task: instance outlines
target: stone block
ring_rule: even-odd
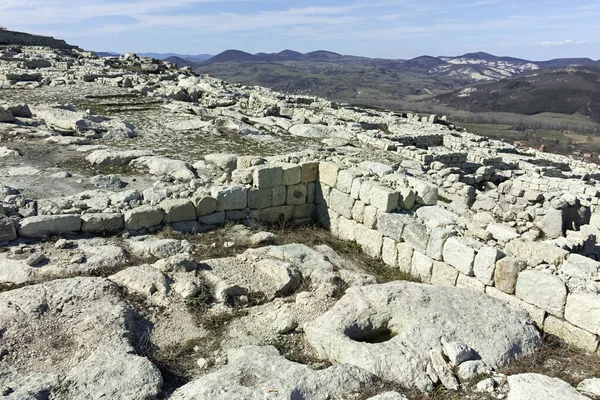
[[[565,311],[565,319],[569,322],[589,332],[599,335],[600,333],[600,295],[593,293],[573,293],[568,295]]]
[[[443,248],[446,241],[449,238],[456,235],[456,231],[454,229],[444,228],[436,228],[431,231],[427,244],[426,255],[434,260],[443,261]]]
[[[239,221],[245,219],[249,217],[249,210],[247,207],[246,209],[238,210],[231,210],[225,211],[225,220],[228,221]]]
[[[409,245],[405,243],[397,243],[398,259],[398,268],[402,271],[409,273],[413,272],[412,271],[412,265],[413,255],[414,249]]]
[[[381,254],[383,242],[383,236],[378,232],[374,230],[366,228],[363,224],[357,224],[356,232],[355,234],[356,238],[356,242],[360,245],[363,251],[368,255],[374,258],[379,258]]]
[[[535,242],[523,239],[516,239],[509,242],[505,247],[505,251],[507,255],[525,260],[529,266],[534,267],[544,262],[551,264],[558,265],[562,264],[569,254],[569,252],[549,243],[539,242]]]
[[[359,200],[356,200],[354,204],[352,211],[352,219],[360,223],[363,223],[364,219],[364,215],[366,204]]]
[[[485,292],[485,285],[476,278],[472,277],[459,273],[456,283],[456,286],[459,287],[468,289],[480,292]]]
[[[282,168],[283,172],[282,184],[285,186],[296,185],[301,183],[302,173],[302,169],[300,165],[288,163],[278,165]]]
[[[570,254],[560,270],[566,275],[586,280],[589,280],[596,276],[600,270],[600,263],[588,257],[583,256],[578,254]]]
[[[357,226],[357,222],[353,220],[340,216],[338,224],[338,237],[344,240],[351,241],[355,241],[356,239],[355,233]]]
[[[507,242],[514,239],[518,238],[520,236],[515,229],[507,225],[499,223],[492,223],[487,226],[486,231],[490,232],[493,238],[500,242]]]
[[[564,215],[563,210],[558,210],[551,208],[546,211],[546,213],[536,224],[539,229],[543,232],[544,236],[548,239],[555,239],[563,236],[564,232]]]
[[[329,199],[329,207],[333,209],[336,212],[348,219],[352,219],[352,211],[355,200],[348,194],[343,193],[336,189],[332,189]]]
[[[301,182],[304,183],[312,182],[316,182],[318,178],[319,162],[313,161],[305,162],[300,163],[301,171]]]
[[[312,220],[315,216],[315,210],[316,206],[313,204],[302,204],[304,205],[300,205],[294,206],[293,213],[293,219],[310,219]]]
[[[198,222],[202,224],[211,225],[215,225],[219,226],[224,224],[226,216],[224,211],[220,211],[211,214],[202,216],[198,218]]]
[[[196,210],[193,204],[190,200],[186,199],[168,199],[160,203],[157,207],[163,210],[165,214],[163,222],[168,223],[184,221],[189,221],[196,220]]]
[[[377,212],[377,228],[383,235],[391,238],[398,242],[403,241],[402,236],[405,226],[414,222],[414,220],[409,215],[403,214],[393,213]]]
[[[306,188],[307,192],[306,197],[306,202],[312,204],[316,203],[316,186],[315,182],[308,182],[310,183],[306,183]]]
[[[494,274],[496,266],[496,262],[505,256],[503,253],[493,247],[485,246],[480,249],[475,257],[473,270],[476,277],[484,284],[488,286],[494,286]]]
[[[359,199],[365,203],[366,204],[370,204],[370,199],[371,191],[372,187],[376,185],[376,182],[366,180],[361,183],[359,193]]]
[[[403,210],[411,210],[414,206],[416,202],[416,196],[413,190],[409,188],[399,188],[398,191],[400,195],[399,200],[399,208]]]
[[[253,176],[253,183],[254,187],[261,189],[277,187],[283,185],[283,168],[279,166],[273,166],[266,165],[262,166],[259,166],[254,169]]]
[[[319,165],[319,176],[318,178],[320,182],[325,184],[331,187],[336,187],[338,174],[340,170],[340,166],[336,164],[329,162],[320,162]]]
[[[286,221],[291,220],[293,216],[294,206],[278,206],[260,210],[260,220],[266,223],[273,224],[280,223]]]
[[[545,311],[535,306],[525,302],[512,295],[503,292],[494,287],[488,286],[484,289],[488,295],[503,301],[508,304],[518,309],[524,310],[530,315],[532,319],[537,325],[541,329],[544,325]]]
[[[431,284],[435,285],[444,286],[456,286],[456,283],[459,273],[456,269],[450,266],[444,262],[436,261],[434,259],[432,269]]]
[[[233,154],[212,153],[205,156],[205,160],[210,163],[215,165],[219,168],[228,173],[234,171],[237,167],[237,155]]]
[[[0,241],[9,241],[13,240],[17,238],[17,234],[15,222],[11,219],[4,216],[0,216]],[[0,206],[1,209],[1,203]]]
[[[249,169],[240,169],[234,170],[231,174],[231,176],[232,182],[242,184],[252,184],[254,171],[255,170],[247,168]]]
[[[316,182],[318,183],[315,183],[315,204],[328,206],[329,201],[329,196],[331,191],[331,187],[327,185],[320,182]]]
[[[353,180],[350,193],[351,197],[357,200],[361,199],[360,198],[360,191],[362,183],[365,180],[361,178],[357,178]]]
[[[378,185],[373,185],[369,196],[369,200],[370,204],[376,207],[380,210],[387,213],[398,209],[399,204],[400,194],[393,190],[384,186]]]
[[[52,234],[59,234],[79,231],[81,227],[81,219],[79,215],[44,215],[42,216],[34,216],[25,218],[19,221],[17,225],[17,231],[20,236],[29,237],[43,237]]]
[[[383,238],[382,255],[382,261],[387,265],[391,267],[398,267],[398,257],[397,242],[389,238],[385,237]]]
[[[379,212],[377,208],[369,205],[365,206],[364,214],[363,223],[368,229],[373,229],[376,227],[377,223],[378,214]]]
[[[125,228],[129,230],[138,230],[159,225],[163,222],[164,216],[164,211],[149,205],[144,205],[124,212]]]
[[[436,205],[438,198],[438,187],[431,183],[420,180],[421,179],[411,178],[409,182],[415,192],[416,197],[415,198],[417,203],[425,205]]]
[[[213,197],[206,195],[200,195],[192,197],[192,201],[194,204],[196,211],[196,216],[198,217],[214,213],[217,209],[217,200]]]
[[[412,263],[411,274],[416,277],[420,279],[424,282],[430,282],[432,274],[433,264],[434,260],[421,253],[417,251],[413,251]]]
[[[408,223],[404,228],[402,235],[402,239],[416,250],[422,253],[426,254],[428,245],[429,237],[429,232],[426,226],[422,224],[412,220],[412,223]]]
[[[336,212],[323,205],[316,205],[316,221],[322,226],[326,229],[330,229],[332,233],[335,234],[334,229],[337,225],[337,220],[340,216]]]
[[[300,205],[306,203],[306,184],[296,184],[298,185],[287,186],[287,190],[286,205]]]
[[[260,210],[266,208],[272,207],[272,198],[273,196],[271,188],[267,189],[259,189],[253,188],[248,191],[248,208]]]
[[[286,201],[287,195],[287,190],[285,186],[279,186],[271,189],[272,199],[272,205],[275,207],[284,205]]]
[[[211,189],[211,196],[217,200],[217,211],[223,211],[241,209],[245,208],[247,205],[247,189],[245,186],[237,185],[231,185],[227,186],[218,186]]]
[[[348,169],[339,171],[337,181],[336,188],[342,192],[350,195],[353,182],[357,178],[364,176],[364,170],[357,168],[352,168]]]
[[[545,318],[543,327],[545,332],[557,336],[570,345],[590,353],[594,353],[598,348],[598,337],[591,333],[556,317],[550,315]]]
[[[514,294],[519,273],[525,269],[526,265],[524,261],[513,257],[506,257],[497,261],[494,273],[494,283],[496,288],[503,292],[510,294]]]
[[[467,244],[464,239],[456,237],[450,237],[445,242],[443,250],[443,260],[450,265],[456,268],[460,272],[468,276],[473,276],[473,266],[475,255],[475,250]]]
[[[564,313],[567,295],[567,290],[563,281],[557,276],[544,271],[534,270],[525,270],[518,275],[515,293],[517,297],[544,310],[553,315],[562,318]]]
[[[90,213],[81,215],[82,224],[81,229],[82,232],[97,233],[113,233],[121,231],[125,226],[123,213]]]

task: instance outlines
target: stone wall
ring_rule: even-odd
[[[381,163],[364,162],[349,168],[332,162],[273,163],[254,166],[251,158],[240,157],[230,171],[231,183],[198,189],[178,198],[157,197],[151,189],[141,193],[134,191],[115,193],[109,200],[116,204],[127,204],[122,212],[112,213],[101,212],[107,205],[80,195],[79,203],[73,199],[70,209],[53,210],[42,202],[37,208],[46,212],[24,218],[17,222],[7,218],[0,219],[0,240],[14,240],[17,236],[34,237],[75,232],[99,234],[158,229],[165,225],[184,232],[201,232],[214,229],[228,221],[237,221],[250,218],[268,223],[287,221],[297,224],[320,223],[342,239],[356,242],[366,254],[381,260],[391,268],[398,268],[434,285],[452,285],[486,293],[529,312],[540,328],[590,352],[597,351],[600,332],[600,295],[586,286],[595,278],[600,264],[592,259],[545,242],[519,237],[515,229],[506,224],[491,222],[483,232],[466,235],[468,228],[461,227],[459,215],[438,205],[438,185],[397,172]]]
[[[81,232],[103,234],[117,233],[125,229],[130,231],[157,230],[165,224],[177,230],[187,232],[203,232],[215,229],[226,223],[250,218],[267,223],[290,221],[298,225],[312,223],[315,212],[315,193],[319,162],[305,162],[298,164],[263,165],[236,169],[232,172],[232,183],[201,188],[177,198],[169,198],[164,191],[151,188],[141,192],[135,190],[115,193],[104,197],[83,193],[71,199],[67,198],[57,205],[50,200],[38,200],[36,214],[17,220],[2,218],[0,222],[0,241],[14,240],[18,237],[43,237],[48,235]],[[101,212],[109,207],[124,210],[121,212]],[[19,212],[26,213],[26,204]]]
[[[528,311],[539,327],[549,333],[559,336],[569,343],[590,352],[597,352],[600,329],[600,295],[593,290],[586,290],[586,281],[590,281],[600,266],[594,259],[569,252],[546,242],[519,239],[515,230],[504,224],[490,223],[484,233],[497,240],[498,245],[490,246],[486,240],[466,236],[457,227],[458,215],[437,205],[437,186],[420,181],[411,182],[387,175],[376,182],[367,178],[355,169],[344,169],[332,163],[321,163],[316,199],[318,221],[331,230],[334,235],[357,243],[365,253],[382,260],[391,268],[398,268],[430,284],[458,286],[485,293]],[[404,185],[389,185],[402,180]]]

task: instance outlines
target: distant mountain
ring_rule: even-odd
[[[254,55],[249,53],[237,50],[227,50],[203,62],[204,65],[208,65],[218,63],[235,62],[239,62],[262,61],[260,57]]]
[[[494,83],[529,73],[534,74],[551,67],[582,66],[600,66],[600,62],[585,58],[557,59],[546,61],[532,61],[513,57],[497,56],[483,52],[468,53],[457,56],[422,56],[407,60],[395,59],[381,59],[352,56],[321,50],[303,54],[289,49],[278,53],[262,53],[252,54],[237,50],[228,50],[192,68],[197,72],[212,75],[235,83],[265,86],[280,91],[298,94],[310,94],[345,102],[378,105],[385,107],[415,96],[434,96],[457,91],[481,83]],[[559,110],[561,107],[534,107],[545,94],[531,94],[531,105],[522,109],[532,113],[548,109]],[[520,111],[520,101],[516,101],[514,106],[507,101],[497,109]],[[479,109],[495,111],[494,105],[481,98]],[[583,112],[578,105],[576,111],[571,110],[577,101],[571,98],[568,112]],[[472,100],[458,97],[467,105]],[[560,86],[559,93],[567,90],[567,86]],[[481,96],[497,96],[493,91]],[[441,96],[437,101],[450,101]],[[451,101],[460,105],[460,100]],[[596,114],[589,111],[586,115]]]
[[[600,66],[600,62],[585,58],[557,59],[546,61],[531,61],[513,57],[497,56],[483,52],[466,53],[460,56],[443,56],[439,57],[425,56],[416,57],[410,60],[397,60],[375,59],[345,55],[323,50],[315,51],[304,54],[289,49],[278,53],[262,53],[252,54],[237,50],[227,50],[203,62],[204,66],[220,63],[274,63],[292,65],[297,68],[312,68],[315,64],[303,65],[298,63],[339,63],[355,65],[376,66],[391,69],[398,73],[413,72],[438,77],[444,77],[460,81],[464,84],[470,84],[475,82],[494,81],[530,71],[545,68],[571,66]]]
[[[187,54],[169,53],[137,53],[137,55],[145,57],[150,57],[155,58],[160,60],[164,60],[170,57],[176,57],[187,60],[198,61],[203,61],[211,58],[213,56],[209,54],[203,54],[191,55]]]
[[[600,66],[600,61],[595,61],[591,59],[587,58],[561,58],[557,59],[551,59],[553,60],[534,62],[542,68],[568,67],[569,66],[583,66],[587,67],[592,66]]]
[[[579,114],[587,116],[593,121],[600,122],[600,67],[572,67],[550,68],[528,72],[503,80],[471,86],[449,93],[436,96],[435,101],[450,107],[476,112],[488,111],[501,112],[507,112],[530,115],[546,112],[569,114]]]
[[[336,53],[322,50],[311,52],[304,54],[291,50],[287,50],[277,53],[262,53],[252,54],[237,50],[227,50],[205,61],[204,65],[227,62],[266,62],[270,63],[291,62],[297,61],[302,62],[333,62],[363,60],[371,60],[365,57],[349,56],[343,55]]]
[[[163,60],[163,61],[167,61],[172,63],[176,65],[179,69],[180,68],[187,66],[194,68],[202,64],[201,63],[200,61],[195,61],[191,59],[186,59],[179,57],[175,56],[171,56],[164,59]]]
[[[96,52],[96,55],[99,57],[117,57],[121,55],[121,54],[113,52],[105,52],[99,51],[101,52]]]

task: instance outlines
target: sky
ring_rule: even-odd
[[[237,49],[249,52],[278,52],[285,49],[300,51],[328,50],[344,54],[383,58],[406,59],[422,55],[451,56],[480,51],[502,56],[511,56],[533,60],[543,60],[562,57],[587,57],[600,60],[600,0],[545,1],[537,0],[310,0],[306,1],[276,0],[0,0],[0,24],[11,30],[53,36],[88,50],[123,52],[149,52],[189,54],[216,54],[228,49]]]

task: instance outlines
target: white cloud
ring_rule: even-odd
[[[544,47],[566,46],[571,45],[579,45],[589,43],[586,41],[562,40],[564,41],[553,41],[555,42],[549,41],[543,41],[539,43],[535,43],[533,44],[538,44]]]

